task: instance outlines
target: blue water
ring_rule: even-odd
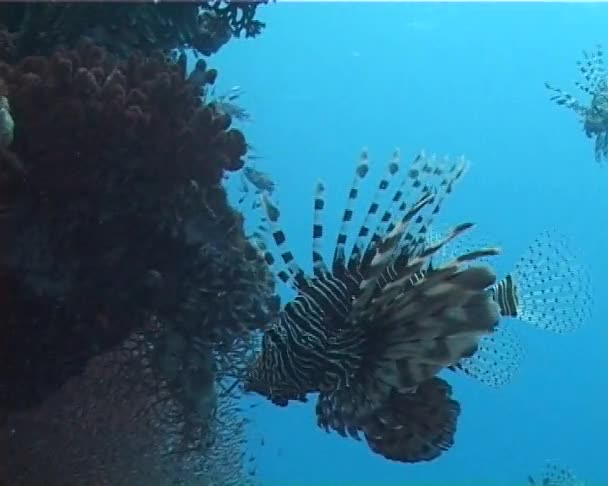
[[[284,409],[262,402],[252,425],[252,448],[258,459],[257,476],[266,484],[454,484],[502,482],[521,484],[549,459],[567,465],[588,481],[608,483],[606,459],[608,367],[608,287],[603,277],[608,274],[608,169],[594,162],[593,142],[585,137],[574,114],[550,102],[545,80],[572,92],[579,75],[575,64],[584,49],[591,49],[598,43],[608,44],[608,4],[290,4],[279,3],[260,9],[260,17],[269,24],[259,39],[234,41],[209,61],[220,70],[219,91],[238,85],[246,92],[240,103],[253,114],[254,122],[245,127],[248,138],[262,157],[256,167],[271,174],[277,184],[283,223],[297,257],[304,262],[310,261],[313,187],[319,177],[327,184],[327,228],[332,243],[358,154],[366,145],[380,175],[393,149],[398,146],[406,159],[422,149],[442,155],[466,155],[474,165],[442,210],[442,220],[453,223],[472,220],[505,249],[497,264],[498,272],[508,271],[533,237],[544,228],[555,227],[575,240],[581,260],[590,267],[596,290],[593,320],[579,333],[560,337],[521,326],[529,355],[514,384],[494,391],[472,380],[453,375],[448,377],[463,408],[455,446],[435,462],[411,465],[392,463],[371,453],[364,444],[329,434],[316,427],[313,404],[291,405]]]

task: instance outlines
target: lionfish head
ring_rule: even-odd
[[[287,406],[290,400],[305,402],[306,400],[305,394],[298,390],[277,379],[276,371],[273,365],[274,361],[272,355],[274,347],[273,337],[274,335],[272,330],[268,330],[264,335],[262,339],[262,350],[250,367],[247,370],[243,384],[244,391],[256,393],[266,398],[278,406]]]

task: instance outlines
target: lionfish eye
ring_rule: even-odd
[[[271,328],[270,328],[265,331],[263,339],[264,340],[271,343],[275,343],[279,341],[279,335],[275,329]]]

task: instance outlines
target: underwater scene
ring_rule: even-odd
[[[608,486],[608,326],[608,252],[608,3],[212,1],[143,1],[131,2],[0,2],[0,486],[398,486],[461,485]]]

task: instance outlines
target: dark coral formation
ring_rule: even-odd
[[[256,37],[266,25],[255,18],[256,8],[268,0],[236,1],[213,0],[198,2],[162,2],[144,1],[125,3],[113,3],[109,6],[100,2],[1,2],[0,7],[0,23],[13,35],[14,53],[17,57],[35,54],[50,54],[59,43],[70,47],[84,35],[114,52],[126,55],[136,48],[144,51],[192,48],[197,54],[208,55],[215,53],[233,36]],[[0,53],[3,47],[0,42]]]
[[[242,132],[230,128],[231,118],[205,101],[205,86],[214,83],[217,73],[200,60],[193,74],[187,77],[185,55],[173,60],[158,52],[148,56],[137,52],[124,61],[87,40],[72,50],[58,49],[50,56],[29,56],[16,63],[0,62],[0,97],[4,96],[14,127],[11,140],[0,148],[0,203],[5,211],[0,222],[0,285],[4,290],[0,308],[8,349],[2,351],[0,409],[16,410],[34,405],[83,368],[89,358],[119,343],[153,317],[162,323],[163,330],[177,335],[190,346],[201,345],[204,354],[216,349],[228,350],[250,330],[262,327],[276,306],[270,278],[259,255],[244,238],[241,216],[229,208],[221,181],[224,171],[241,169],[247,145]],[[150,344],[161,350],[156,333],[151,333]],[[174,391],[186,386],[180,382],[172,384]]]
[[[185,408],[153,374],[140,357],[134,360],[136,351],[149,355],[144,346],[145,338],[142,333],[135,333],[123,344],[92,359],[82,374],[69,380],[62,388],[33,410],[12,415],[1,431],[0,448],[7,459],[0,462],[0,478],[9,478],[12,486],[52,485],[77,486],[87,484],[119,486],[140,486],[167,484],[219,484],[227,486],[251,486],[253,482],[244,466],[250,459],[243,454],[242,446],[246,439],[246,418],[241,416],[238,409],[238,397],[230,397],[212,380],[207,385],[207,392],[199,403],[197,421],[187,420]],[[187,443],[183,438],[196,432],[203,440]]]
[[[222,183],[225,172],[241,170],[249,146],[242,132],[232,127],[232,116],[209,94],[218,74],[199,58],[192,73],[187,74],[185,48],[200,56],[214,53],[233,36],[255,37],[264,25],[254,18],[258,2],[225,2],[219,1],[188,3],[1,3],[0,8],[0,327],[3,331],[0,364],[0,451],[10,460],[0,464],[0,484],[191,484],[202,480],[219,484],[250,485],[245,475],[242,449],[245,422],[235,405],[237,385],[252,357],[256,333],[277,311],[278,303],[272,279],[261,255],[245,238],[242,216],[230,207]]]

